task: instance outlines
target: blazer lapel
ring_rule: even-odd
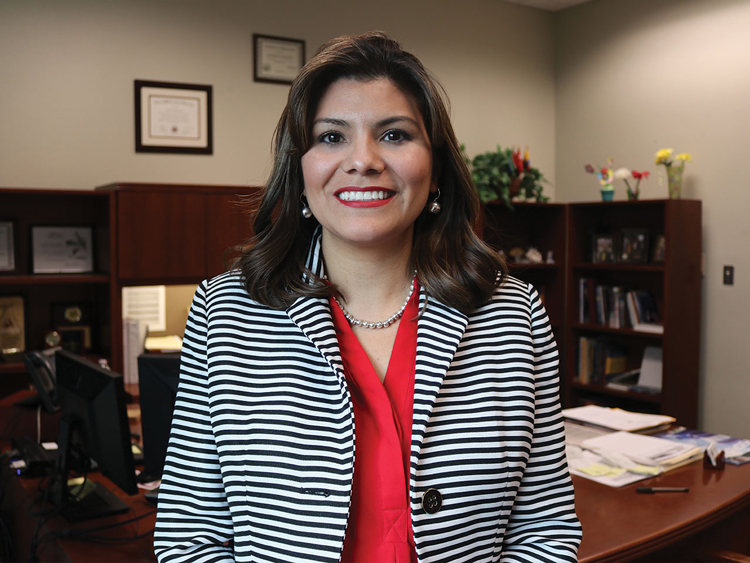
[[[302,330],[305,335],[317,348],[338,376],[341,384],[346,387],[342,360],[330,310],[328,300],[323,298],[299,297],[286,311],[291,320]],[[306,260],[306,267],[316,276],[325,277],[324,265],[322,257],[321,244],[322,230],[319,226],[313,235]],[[308,274],[304,274],[305,280]]]
[[[343,363],[327,298],[318,298],[300,297],[286,311],[291,320],[298,326],[309,340],[313,343],[337,374],[343,384],[344,376]]]
[[[462,313],[441,303],[434,298],[427,298],[424,288],[420,288],[420,311],[425,310],[418,321],[417,342],[412,440],[412,467],[416,466],[416,456],[421,448],[426,426],[445,376],[449,368],[468,323],[468,317]]]

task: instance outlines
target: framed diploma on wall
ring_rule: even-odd
[[[212,86],[135,80],[134,84],[135,112],[135,151],[142,152],[204,154],[213,154],[212,113]]]
[[[254,81],[259,82],[265,82],[281,84],[291,84],[305,62],[305,42],[302,40],[257,34],[253,34],[254,52]]]

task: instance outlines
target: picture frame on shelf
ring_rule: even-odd
[[[213,155],[213,134],[212,85],[205,85],[139,80],[134,80],[135,115],[135,152],[160,153],[192,154]]]
[[[592,263],[599,264],[607,264],[616,262],[615,237],[611,234],[594,234],[592,238]]]
[[[25,351],[25,306],[24,297],[20,295],[6,295],[0,297],[0,355],[16,354]]]
[[[654,241],[652,250],[651,255],[651,262],[656,263],[664,263],[666,254],[666,239],[664,234],[659,234],[654,237]]]
[[[13,221],[0,220],[0,272],[11,272],[15,271],[15,250],[14,225]]]
[[[60,344],[63,349],[76,354],[81,354],[91,349],[91,328],[88,326],[67,326],[56,329],[60,336]]]
[[[31,230],[32,246],[32,270],[34,274],[53,274],[90,273],[94,271],[93,227],[84,226],[33,226]]]
[[[291,84],[305,62],[305,40],[258,34],[253,34],[254,55],[253,59],[254,81],[279,84]]]
[[[649,232],[647,229],[633,228],[623,228],[621,232],[619,259],[618,261],[623,263],[640,264],[648,262],[648,254]]]

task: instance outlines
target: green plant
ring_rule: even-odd
[[[498,145],[496,151],[490,151],[479,154],[470,160],[464,151],[464,157],[470,168],[474,184],[481,201],[485,203],[500,200],[510,209],[514,209],[510,200],[517,195],[521,195],[527,200],[534,200],[538,202],[546,202],[550,199],[543,195],[543,183],[547,182],[539,170],[530,166],[528,156],[528,149],[522,159],[520,149],[503,149]]]

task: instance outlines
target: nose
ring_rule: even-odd
[[[363,174],[364,175],[378,173],[383,171],[385,164],[380,153],[377,140],[366,136],[362,136],[350,142],[349,150],[343,163],[342,164],[346,172]]]

